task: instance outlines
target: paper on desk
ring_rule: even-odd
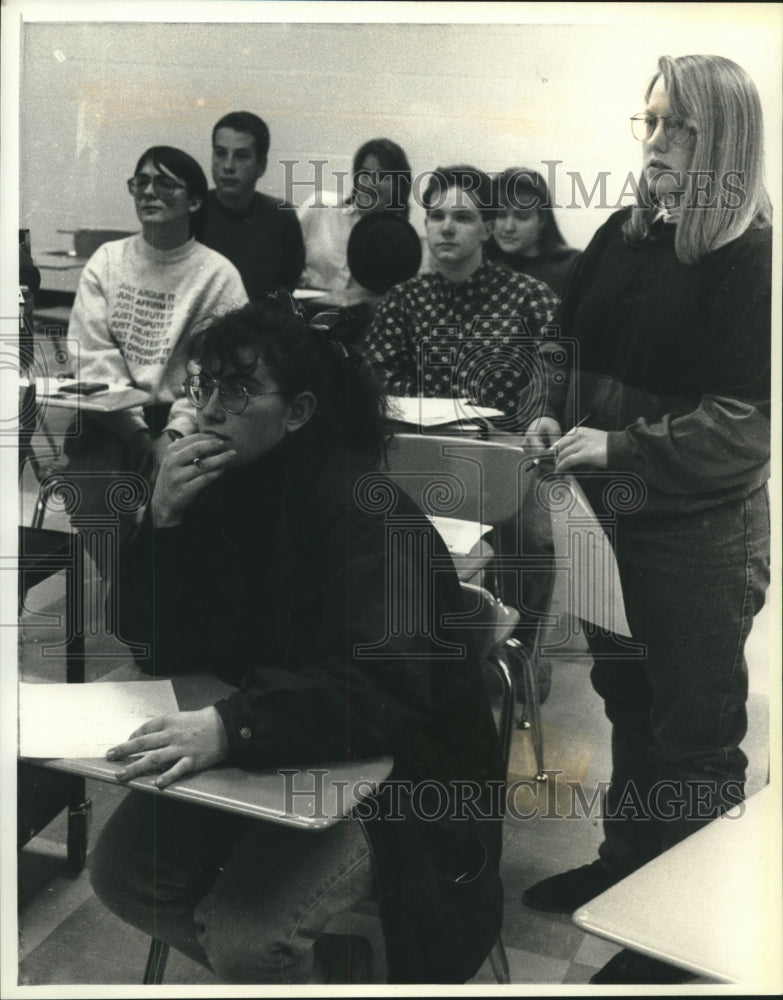
[[[556,565],[552,605],[563,608],[576,617],[616,634],[630,637],[631,633],[626,616],[619,573],[613,549],[581,487],[573,476],[561,476],[557,481],[572,493],[573,504],[558,503],[558,510],[551,512],[551,517]]]
[[[470,553],[484,535],[491,531],[491,526],[472,521],[432,515],[428,516],[446,545],[449,552],[454,555],[466,555]]]
[[[23,757],[103,757],[108,749],[127,739],[131,733],[146,721],[157,716],[178,711],[178,706],[171,679],[128,682],[82,683],[19,683],[19,754]]]
[[[151,397],[148,393],[129,385],[113,384],[106,389],[90,395],[83,395],[61,392],[63,387],[75,384],[78,380],[74,377],[44,377],[36,378],[36,396],[40,399],[45,399],[48,405],[69,409],[98,412],[118,411],[146,404]]]
[[[469,422],[475,418],[488,418],[504,415],[501,410],[473,405],[465,398],[429,398],[388,396],[387,400],[389,405],[389,417],[394,420],[422,427],[434,427],[463,422]]]

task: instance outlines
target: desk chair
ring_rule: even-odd
[[[37,583],[60,571],[65,569],[65,609],[63,618],[65,629],[66,682],[72,683],[84,682],[84,632],[79,626],[83,585],[83,553],[80,539],[76,534],[20,526],[18,547],[19,607],[23,611],[28,590]],[[68,807],[67,857],[69,866],[75,874],[84,868],[87,851],[87,837],[91,803],[86,794],[85,779],[79,776],[51,774],[31,764],[21,763],[18,768],[18,796],[17,841],[19,850],[64,808]]]
[[[508,607],[517,605],[518,581],[524,572],[547,573],[547,591],[551,595],[553,576],[550,555],[521,551],[523,501],[529,476],[534,474],[530,459],[519,447],[468,438],[402,432],[394,437],[388,452],[388,476],[415,501],[426,514],[474,521],[492,526],[495,552],[491,571],[485,578],[487,588]],[[546,780],[543,740],[540,718],[540,701],[536,670],[541,631],[546,619],[538,614],[531,648],[526,648],[516,637],[508,640],[505,654],[520,663],[525,695],[525,715],[520,728],[530,731],[536,762],[536,780]],[[472,555],[453,559],[460,579],[465,582],[476,563]]]
[[[505,768],[507,772],[511,735],[513,730],[514,682],[504,655],[506,644],[519,619],[518,613],[513,609],[506,608],[487,589],[463,582],[462,589],[465,600],[465,616],[461,623],[472,628],[475,638],[476,650],[485,672],[485,681],[489,676],[501,687],[501,711],[498,729]],[[377,903],[370,900],[345,913],[337,914],[326,928],[324,933],[343,933],[354,930],[356,923],[364,924],[373,947],[373,961],[380,964],[384,950]],[[160,940],[152,938],[142,981],[144,985],[162,984],[170,947]],[[510,984],[510,973],[502,939],[498,938],[488,956],[497,984]]]
[[[504,764],[504,778],[508,770],[511,740],[514,718],[515,685],[506,657],[507,644],[519,620],[519,614],[515,609],[506,607],[484,587],[462,581],[461,587],[465,603],[466,617],[461,621],[472,628],[476,651],[483,668],[485,683],[490,694],[498,684],[501,692],[500,719],[496,722]],[[361,904],[347,913],[337,915],[327,927],[327,933],[356,933],[364,924],[365,936],[372,942],[374,962],[383,954],[383,944],[377,903],[370,901]],[[497,984],[510,984],[510,972],[503,942],[500,936],[487,956]]]
[[[62,450],[47,420],[47,400],[37,396],[36,379],[43,376],[52,377],[59,371],[69,371],[68,352],[58,348],[36,344],[34,331],[29,319],[25,318],[20,335],[20,376],[18,466],[20,491],[23,486],[25,471],[29,469],[37,486],[37,496],[30,523],[33,528],[42,528],[48,503],[62,492],[64,497],[68,495],[67,479],[58,468],[57,460]],[[41,456],[33,446],[33,438],[37,435],[44,439],[46,444],[45,455]],[[55,459],[51,468],[47,463]]]
[[[28,591],[38,583],[63,570],[65,574],[64,644],[67,683],[84,682],[84,631],[82,625],[84,577],[84,555],[82,539],[77,534],[20,525],[18,537],[18,598],[19,614],[23,612]],[[82,870],[86,860],[88,823],[91,807],[83,777],[45,773],[33,765],[24,763],[18,767],[18,796],[17,841],[19,850],[64,808],[68,809],[67,856],[70,868],[75,874]],[[18,449],[20,477],[32,453],[31,438],[35,428],[35,384],[26,388],[20,400],[20,416]]]

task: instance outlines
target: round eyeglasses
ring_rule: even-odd
[[[235,415],[241,414],[246,408],[251,397],[269,396],[282,394],[280,390],[268,391],[255,391],[250,389],[242,382],[235,378],[217,379],[202,375],[192,375],[187,378],[183,385],[187,399],[198,409],[204,408],[208,403],[215,389],[218,389],[220,403],[227,413]]]
[[[130,194],[136,197],[144,193],[151,183],[156,197],[165,198],[173,196],[177,190],[186,188],[186,184],[180,182],[161,174],[151,175],[139,174],[128,179],[127,184]]]
[[[696,133],[696,129],[681,118],[672,116],[661,116],[645,113],[640,113],[630,117],[631,128],[634,138],[642,142],[649,141],[657,129],[658,122],[662,120],[665,135],[670,142],[677,145],[687,143]]]

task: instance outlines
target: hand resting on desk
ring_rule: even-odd
[[[134,757],[127,767],[117,773],[116,778],[122,782],[152,772],[164,771],[155,778],[156,787],[164,788],[188,774],[204,770],[226,759],[229,747],[228,740],[222,720],[213,705],[196,711],[179,712],[151,719],[133,732],[129,739],[108,750],[106,757],[110,762]]]

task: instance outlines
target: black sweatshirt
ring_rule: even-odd
[[[381,474],[357,471],[346,453],[310,424],[250,465],[230,471],[203,492],[177,528],[155,529],[147,519],[121,553],[119,601],[121,632],[126,641],[148,643],[152,656],[136,660],[145,671],[156,674],[209,669],[239,690],[216,704],[228,736],[231,763],[254,770],[394,755],[392,778],[417,784],[471,781],[479,791],[503,780],[503,766],[480,669],[464,626],[447,623],[448,616],[464,614],[460,585],[442,540],[404,494],[395,497]],[[459,982],[473,976],[499,932],[503,898],[498,873],[501,815],[481,821],[420,821],[411,812],[411,797],[403,798],[405,821],[384,819],[384,809],[366,824],[373,851],[392,982]],[[449,875],[477,853],[487,861],[475,881],[455,883]],[[395,593],[418,619],[406,617]]]
[[[654,227],[652,237],[640,245],[627,244],[620,229],[631,210],[618,211],[599,229],[578,263],[559,314],[560,336],[544,345],[547,389],[544,413],[560,420],[563,431],[578,423],[608,431],[608,469],[640,475],[647,487],[646,511],[674,512],[693,510],[749,495],[768,479],[770,447],[771,228],[753,228],[691,267],[678,262],[674,248],[675,225],[660,222]]]

